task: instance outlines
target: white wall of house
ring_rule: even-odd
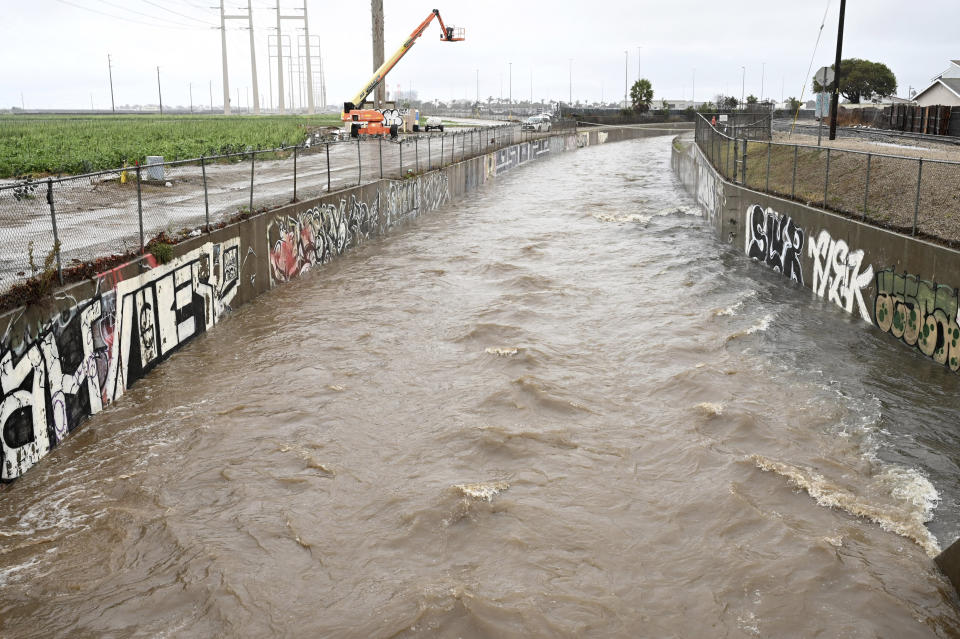
[[[942,84],[938,83],[926,91],[916,96],[915,101],[920,106],[944,105],[951,106],[960,106],[960,97]]]

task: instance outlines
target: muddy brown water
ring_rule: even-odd
[[[950,431],[960,413],[958,379],[794,286],[715,239],[669,170],[669,137],[589,148],[518,169],[481,190],[244,307],[162,365],[17,482],[0,490],[0,636],[5,637],[949,637],[960,633],[957,598],[930,556],[958,535],[956,438]]]

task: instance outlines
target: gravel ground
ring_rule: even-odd
[[[896,143],[846,138],[841,138],[831,141],[827,139],[828,129],[825,125],[821,146],[840,149],[875,153],[915,158],[960,162],[960,146],[947,143],[940,144],[927,140],[918,140],[907,138],[898,138]],[[817,146],[817,134],[812,134],[796,132],[792,133],[774,130],[773,135],[773,141],[778,143],[812,145]]]

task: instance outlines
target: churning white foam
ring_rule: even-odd
[[[467,484],[457,484],[452,487],[465,497],[490,502],[494,497],[507,490],[511,486],[507,481],[500,481],[471,483]]]
[[[724,404],[720,403],[704,402],[696,404],[696,408],[703,414],[709,416],[718,416],[723,414]]]
[[[487,347],[484,351],[488,354],[496,355],[502,357],[509,357],[518,354],[518,348],[501,348]]]
[[[916,470],[899,466],[889,466],[882,472],[870,478],[867,494],[880,496],[877,500],[856,494],[836,484],[813,470],[774,460],[761,455],[753,455],[749,458],[759,469],[783,476],[793,485],[804,490],[821,506],[836,508],[877,523],[884,530],[895,533],[912,540],[922,547],[929,556],[934,557],[941,551],[937,539],[925,526],[940,500],[939,494],[930,482]]]
[[[601,222],[624,223],[630,222],[639,223],[645,223],[649,221],[650,217],[637,214],[617,215],[602,213],[595,213],[592,217]]]

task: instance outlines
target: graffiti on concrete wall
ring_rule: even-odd
[[[725,201],[725,197],[721,181],[717,179],[715,174],[711,167],[705,162],[697,162],[696,193],[696,200],[705,210],[709,221],[714,222],[719,218]]]
[[[239,286],[239,238],[222,243],[209,243],[179,258],[127,280],[117,281],[114,288],[71,306],[42,325],[37,335],[27,337],[16,347],[11,347],[10,335],[5,335],[0,347],[0,480],[12,481],[41,459],[80,423],[122,395],[127,388],[183,344],[215,324],[235,296]]]
[[[343,253],[348,247],[357,245],[369,237],[383,232],[404,218],[441,207],[449,198],[449,182],[445,172],[439,171],[411,180],[391,181],[369,201],[364,201],[353,195],[341,198],[338,204],[329,203],[321,204],[292,216],[277,216],[267,226],[267,238],[270,249],[269,260],[272,284],[289,281]]]
[[[759,205],[751,205],[747,210],[746,216],[745,247],[746,254],[750,257],[764,263],[788,277],[802,284],[803,280],[800,261],[805,238],[805,231],[795,224],[789,216],[782,216],[769,207],[765,209]]]
[[[398,109],[381,109],[380,112],[383,116],[383,126],[389,127],[396,124],[399,128],[403,126],[403,117],[401,113]]]
[[[956,372],[960,367],[960,327],[957,320],[958,302],[957,291],[949,286],[920,279],[916,275],[896,273],[893,269],[885,269],[877,273],[874,312],[877,326],[911,346],[915,346],[925,355]]]
[[[520,165],[520,161],[519,145],[516,145],[495,151],[496,162],[495,167],[495,175],[499,175]]]
[[[834,240],[828,231],[822,229],[816,241],[808,243],[808,255],[812,260],[813,279],[812,288],[815,294],[835,304],[850,313],[854,313],[854,305],[863,320],[872,324],[869,310],[863,298],[862,291],[873,282],[873,270],[872,265],[863,266],[864,251],[860,250],[851,251],[844,239]]]
[[[551,146],[552,138],[547,138],[545,139],[540,139],[530,143],[531,151],[532,158],[540,158],[547,155],[551,152]]]

